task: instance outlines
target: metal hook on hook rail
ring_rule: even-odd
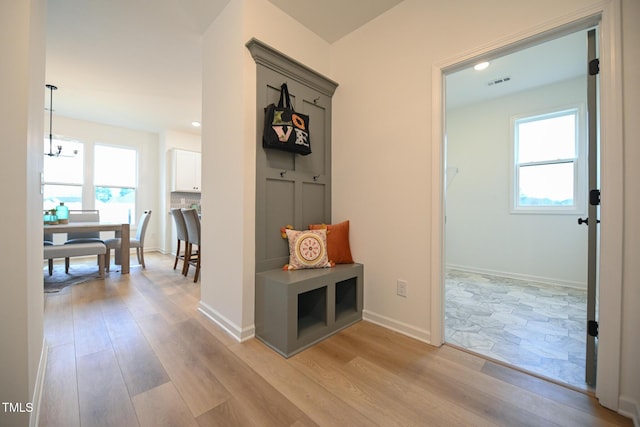
[[[287,171],[288,170],[284,170],[280,172],[280,177],[282,178],[286,175]]]

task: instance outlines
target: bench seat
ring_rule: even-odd
[[[83,256],[98,255],[99,273],[102,278],[104,275],[106,248],[105,244],[101,242],[95,242],[93,243],[78,243],[66,245],[44,245],[44,255],[43,259],[50,260],[57,258],[65,258]],[[53,271],[52,263],[49,263],[49,275],[52,275]],[[65,266],[65,270],[68,274],[68,263]]]
[[[256,273],[255,328],[256,337],[285,357],[289,357],[362,319],[363,297],[363,264],[339,264],[332,268],[309,269],[289,271],[277,270],[270,270]]]

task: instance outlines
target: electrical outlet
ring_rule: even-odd
[[[407,297],[407,288],[408,286],[407,281],[398,279],[397,282],[397,295],[403,297]]]

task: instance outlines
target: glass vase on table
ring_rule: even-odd
[[[58,224],[58,218],[56,213],[56,209],[52,209],[44,211],[44,223],[45,225],[49,225]]]

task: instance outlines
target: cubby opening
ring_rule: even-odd
[[[353,277],[342,281],[336,282],[335,287],[335,320],[337,321],[346,316],[352,315],[358,311],[357,304],[357,277]]]
[[[298,311],[297,315],[298,325],[298,339],[305,334],[309,334],[321,328],[326,327],[327,323],[327,286],[322,287],[298,294]]]

